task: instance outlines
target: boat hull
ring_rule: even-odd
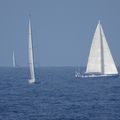
[[[35,83],[35,79],[30,79],[29,82],[29,84]]]
[[[79,74],[75,74],[75,77],[78,78],[107,78],[105,77],[110,78],[120,77],[119,76],[119,74],[102,74],[104,75],[100,74],[85,74],[83,75]]]

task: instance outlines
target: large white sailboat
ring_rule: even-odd
[[[34,66],[33,52],[32,39],[32,35],[31,22],[29,18],[29,34],[28,45],[28,49],[29,61],[30,75],[29,83],[35,83],[35,79]]]
[[[103,31],[103,29],[101,25],[100,20],[97,26],[96,31],[95,31],[92,43],[89,55],[88,60],[86,71],[84,75],[82,75],[78,73],[75,74],[76,77],[107,77],[118,76],[118,71],[115,64],[111,53],[108,45],[106,39],[105,35]]]

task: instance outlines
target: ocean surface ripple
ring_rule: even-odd
[[[76,79],[74,76],[75,71],[75,67],[43,67],[35,69],[36,79],[36,84],[28,84],[29,72],[28,68],[0,68],[0,120],[120,120],[120,78],[83,78]]]

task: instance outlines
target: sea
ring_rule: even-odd
[[[17,68],[1,67],[0,70],[0,120],[120,120],[120,78],[75,78],[75,73],[76,67],[41,67],[35,68],[36,84],[28,84],[29,76],[29,68]],[[84,69],[83,67],[79,69]]]

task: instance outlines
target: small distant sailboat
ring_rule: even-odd
[[[13,62],[13,66],[15,69],[16,65],[15,60],[14,50],[13,53],[13,58],[12,56],[13,60],[12,58]]]
[[[30,18],[29,20],[29,34],[28,47],[29,61],[30,75],[29,83],[35,83],[35,79],[34,66],[33,52],[32,40],[32,36],[31,23]]]
[[[96,31],[95,31],[92,43],[89,55],[88,60],[86,71],[84,75],[79,74],[81,73],[77,73],[76,72],[75,77],[108,77],[119,76],[118,71],[115,64],[111,53],[109,47],[107,43],[106,38],[101,25],[100,20],[97,26]]]

